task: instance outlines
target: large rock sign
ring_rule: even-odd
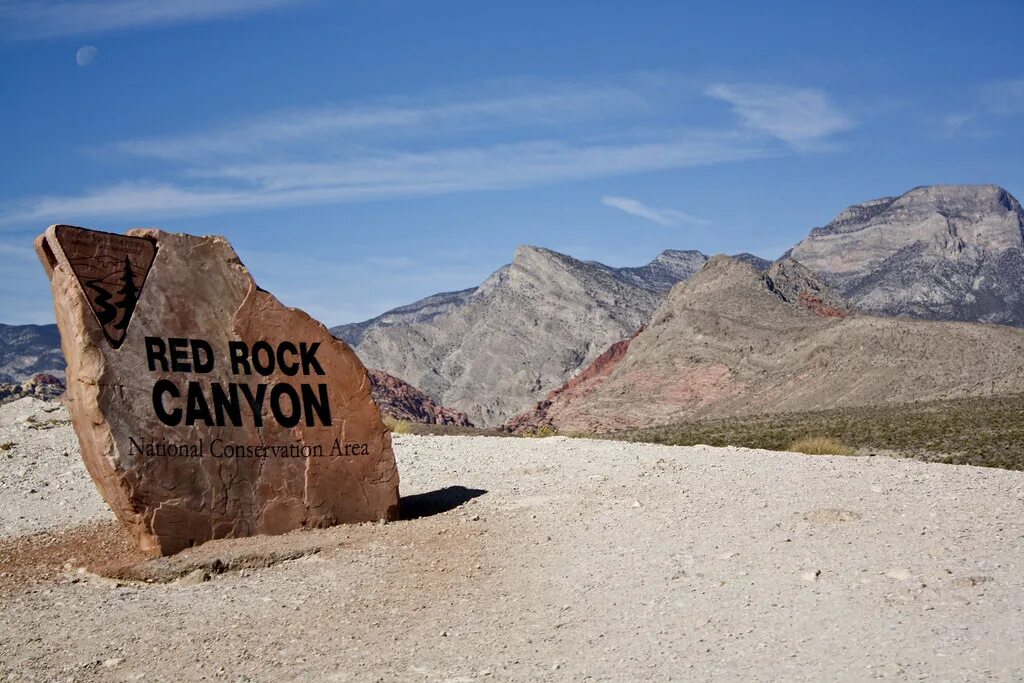
[[[390,437],[372,397],[367,371],[351,349],[305,313],[286,307],[257,285],[226,240],[142,229],[119,235],[60,225],[48,228],[35,245],[50,278],[67,367],[67,401],[87,469],[105,500],[147,554],[169,554],[211,539],[286,532],[299,528],[396,518],[398,511],[398,478]]]

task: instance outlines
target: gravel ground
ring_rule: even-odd
[[[0,537],[18,535],[52,529],[92,520],[112,520],[113,516],[89,478],[79,454],[77,440],[70,425],[68,412],[62,404],[30,398],[24,398],[0,407]]]
[[[489,680],[863,680],[871,678],[1024,681],[1024,473],[885,458],[823,457],[729,448],[655,446],[590,440],[399,436],[395,438],[407,520],[210,544],[172,559],[98,570],[126,547],[74,457],[60,455],[71,439],[69,427],[23,430],[20,402],[0,423],[17,446],[0,457],[3,521],[10,534],[48,527],[49,533],[0,539],[0,642],[0,676],[16,680],[363,680],[452,681]],[[58,490],[41,483],[71,469]],[[227,572],[208,571],[214,558],[231,567]]]

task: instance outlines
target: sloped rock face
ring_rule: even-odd
[[[643,266],[618,268],[612,269],[617,275],[641,287],[667,293],[673,286],[679,282],[687,279],[700,270],[708,258],[705,254],[694,250],[665,250],[649,263]]]
[[[821,316],[843,318],[849,315],[851,311],[849,304],[830,287],[820,280],[815,274],[798,262],[790,258],[786,258],[769,265],[763,278],[767,288],[778,295],[786,302],[799,305]]]
[[[630,344],[636,335],[618,342],[611,346],[582,371],[563,386],[554,390],[543,400],[538,402],[532,409],[511,418],[501,426],[502,431],[517,434],[528,433],[548,427],[557,429],[553,421],[559,407],[584,400],[600,386],[626,355]]]
[[[845,209],[827,227],[813,229],[808,237],[791,250],[791,256],[826,278],[858,308],[881,314],[934,319],[988,322],[1024,326],[1024,227],[1024,213],[1019,202],[1001,187],[948,185],[915,188],[902,196],[877,199]]]
[[[443,314],[457,309],[467,301],[475,289],[467,289],[459,291],[439,293],[407,305],[396,308],[369,320],[331,327],[331,333],[356,347],[370,329],[414,324],[427,322]]]
[[[135,229],[125,237],[55,225],[37,240],[37,251],[50,276],[68,379],[67,402],[86,466],[99,491],[145,553],[168,554],[211,539],[286,532],[297,528],[396,518],[398,511],[398,477],[389,435],[372,400],[368,373],[350,348],[301,311],[287,308],[256,284],[225,239]]]
[[[1024,391],[1024,331],[1008,327],[978,324],[871,317],[854,312],[831,289],[798,263],[784,260],[763,273],[727,257],[713,257],[699,274],[675,287],[648,324],[621,353],[613,353],[603,368],[581,372],[582,382],[571,383],[549,395],[529,413],[509,421],[507,428],[521,430],[548,425],[562,431],[592,432],[669,423],[682,420],[835,407],[905,403],[909,401],[993,395]]]
[[[526,408],[598,356],[609,345],[633,334],[655,309],[663,296],[655,291],[635,285],[601,267],[541,248],[521,247],[512,264],[497,271],[458,308],[421,323],[371,328],[356,349],[365,363],[411,383],[442,404],[463,411],[476,425],[493,425]]]
[[[428,395],[400,379],[379,370],[370,370],[370,375],[373,398],[383,414],[394,419],[418,423],[470,427],[474,426],[466,414],[436,404]]]

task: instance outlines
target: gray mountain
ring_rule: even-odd
[[[440,315],[457,308],[466,302],[477,288],[471,288],[460,291],[445,292],[432,295],[413,303],[390,310],[377,317],[361,322],[340,325],[329,329],[333,335],[344,340],[353,346],[357,346],[362,340],[368,330],[379,327],[384,328],[396,325],[411,324],[427,322]]]
[[[585,263],[629,284],[656,292],[666,293],[677,283],[690,277],[700,269],[709,257],[701,252],[692,250],[665,250],[649,263],[642,266],[616,268],[593,260]],[[369,320],[335,326],[330,331],[353,346],[358,346],[370,329],[407,325],[427,322],[442,314],[454,311],[466,304],[479,287],[459,291],[438,293],[410,304],[393,309]],[[739,254],[735,258],[752,259],[761,262],[754,267],[765,268],[770,262],[748,254]],[[511,267],[511,263],[502,267],[492,275],[491,279]]]
[[[513,263],[498,270],[463,300],[429,319],[398,324],[369,326],[355,350],[369,367],[379,368],[418,387],[443,404],[464,411],[478,425],[493,425],[529,406],[599,355],[607,346],[636,332],[664,298],[663,282],[674,272],[681,278],[691,274],[687,252],[669,252],[657,267],[633,269],[625,273],[601,264],[583,262],[547,249],[527,246],[518,248]]]
[[[66,365],[60,347],[60,336],[56,325],[12,325],[0,324],[0,383],[21,383],[40,373],[63,377]]]
[[[589,262],[637,286],[656,291],[666,293],[677,283],[690,277],[700,270],[708,259],[707,255],[695,250],[665,250],[649,263],[638,267],[613,268],[596,262]]]
[[[1005,190],[993,185],[940,185],[915,188],[898,197],[884,197],[846,208],[828,225],[815,229],[789,252],[791,256],[824,277],[860,309],[883,314],[929,319],[975,321],[1024,326],[1024,211],[1018,201]]]

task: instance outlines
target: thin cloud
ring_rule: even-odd
[[[665,169],[691,167],[761,158],[773,153],[744,134],[726,131],[664,134],[655,138],[611,144],[569,144],[557,141],[536,141],[484,147],[448,148],[422,153],[400,153],[359,156],[319,163],[273,163],[247,164],[191,170],[194,183],[126,182],[78,195],[41,197],[11,208],[0,216],[0,225],[93,216],[140,216],[209,213],[256,208],[356,201],[388,197],[426,196],[459,192],[530,187],[544,184]]]
[[[535,92],[473,97],[432,104],[396,104],[367,107],[329,107],[273,112],[200,133],[123,141],[115,146],[120,151],[139,156],[175,161],[195,161],[213,157],[259,155],[276,149],[310,143],[322,152],[325,144],[344,145],[350,138],[364,141],[367,136],[405,137],[429,132],[432,137],[444,133],[486,130],[496,128],[558,125],[642,110],[648,105],[645,96],[631,89],[619,87],[564,86]]]
[[[989,112],[997,115],[1006,116],[1024,113],[1024,78],[996,81],[986,84],[982,89],[982,101]]]
[[[941,119],[940,128],[942,137],[949,138],[956,136],[964,127],[968,123],[976,117],[973,113],[950,113]]]
[[[705,220],[675,209],[657,208],[651,207],[635,199],[621,196],[604,196],[601,201],[605,205],[620,210],[629,214],[643,218],[665,226],[676,226],[684,223],[701,224],[709,224],[709,221]]]
[[[0,22],[4,36],[15,39],[44,38],[85,34],[94,34],[123,29],[201,22],[260,12],[305,1],[305,0],[96,0],[85,2],[76,2],[45,0],[10,0],[0,3]]]
[[[170,215],[201,215],[262,208],[337,203],[479,191],[517,189],[596,178],[744,161],[794,153],[811,153],[824,149],[826,136],[853,124],[833,110],[819,91],[765,89],[752,86],[715,86],[707,92],[733,102],[745,125],[732,122],[712,128],[644,128],[638,114],[652,113],[663,121],[665,101],[646,84],[593,84],[521,83],[481,86],[471,93],[441,95],[371,106],[328,107],[270,112],[204,131],[112,143],[103,150],[163,162],[148,165],[150,175],[66,194],[22,198],[0,206],[0,227],[92,217],[127,216],[146,223]],[[611,197],[611,206],[662,224],[700,223],[704,220],[673,209],[653,209],[628,198]],[[487,142],[492,130],[500,134],[501,143]],[[790,150],[782,149],[776,139],[790,141]],[[634,123],[624,133],[622,118]]]
[[[853,128],[856,124],[852,119],[837,108],[823,91],[817,89],[743,84],[719,84],[708,87],[705,92],[708,96],[730,103],[734,111],[749,128],[767,133],[799,149],[804,149],[818,145],[827,137]]]

